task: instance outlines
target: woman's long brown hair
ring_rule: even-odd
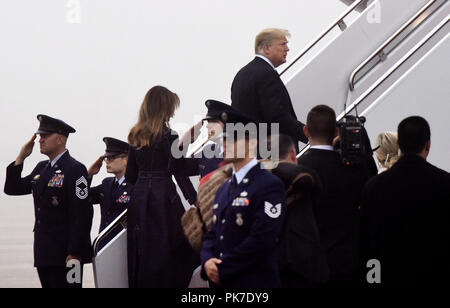
[[[159,140],[163,134],[165,128],[169,127],[169,119],[173,116],[175,111],[179,106],[180,102],[177,94],[172,92],[163,86],[153,86],[147,93],[140,108],[138,121],[129,132],[128,139],[129,143],[133,146],[140,148],[147,146]]]

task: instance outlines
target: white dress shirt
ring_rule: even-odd
[[[252,168],[258,164],[258,162],[256,158],[254,158],[244,166],[238,171],[236,172],[233,165],[233,174],[236,178],[237,184],[241,184],[239,183],[244,179],[247,174]]]
[[[275,71],[276,69],[272,63],[269,59],[262,55],[257,54],[256,57],[258,57],[262,59],[268,63]]]
[[[67,151],[67,148],[63,153],[59,154],[56,158],[51,161],[51,167],[53,168],[54,166],[57,162]]]
[[[317,145],[315,146],[311,146],[310,149],[316,149],[325,150],[334,151],[334,148],[330,145]]]

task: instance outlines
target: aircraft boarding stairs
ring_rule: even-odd
[[[411,115],[421,115],[429,121],[432,132],[432,149],[428,161],[450,172],[450,139],[447,135],[450,131],[447,117],[450,113],[449,99],[450,95],[450,0],[340,0],[350,5],[344,13],[289,63],[282,66],[280,74],[288,89],[297,115],[300,121],[305,122],[308,111],[315,105],[326,104],[335,109],[339,121],[346,114],[365,116],[367,120],[365,126],[372,142],[379,133],[387,131],[396,131],[397,124],[404,118]],[[94,253],[93,266],[96,287],[128,287],[127,274],[126,210],[96,238],[93,245]],[[205,283],[199,278],[198,269],[193,276],[191,287],[206,287]],[[120,232],[98,252],[100,244],[110,232]]]

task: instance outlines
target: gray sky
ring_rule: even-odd
[[[253,58],[253,43],[255,35],[262,29],[268,27],[281,27],[291,31],[289,60],[326,28],[347,7],[337,0],[319,0],[315,1],[297,0],[193,0],[189,1],[109,0],[5,0],[0,3],[0,35],[2,42],[0,53],[0,111],[3,116],[1,137],[0,166],[2,170],[14,160],[20,148],[30,137],[39,125],[35,115],[42,113],[62,119],[77,129],[77,133],[70,136],[68,146],[72,155],[88,167],[104,150],[102,137],[109,136],[125,139],[130,128],[136,120],[139,107],[147,90],[157,84],[163,85],[180,95],[181,104],[171,124],[175,128],[185,127],[205,113],[204,101],[210,97],[229,103],[231,81],[237,71]],[[44,159],[36,143],[34,153],[25,163],[25,173],[29,172],[37,162]],[[11,197],[6,198],[1,192],[0,201],[12,202]],[[94,183],[106,175],[103,170]],[[3,187],[5,172],[0,177]]]

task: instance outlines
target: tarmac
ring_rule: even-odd
[[[33,202],[31,196],[11,197],[0,193],[0,288],[41,288],[37,272],[33,265],[33,237],[34,213]],[[84,267],[83,288],[95,288],[93,273],[91,264]],[[99,206],[94,206],[94,217],[91,237],[94,239],[98,231],[100,220],[100,215]]]

